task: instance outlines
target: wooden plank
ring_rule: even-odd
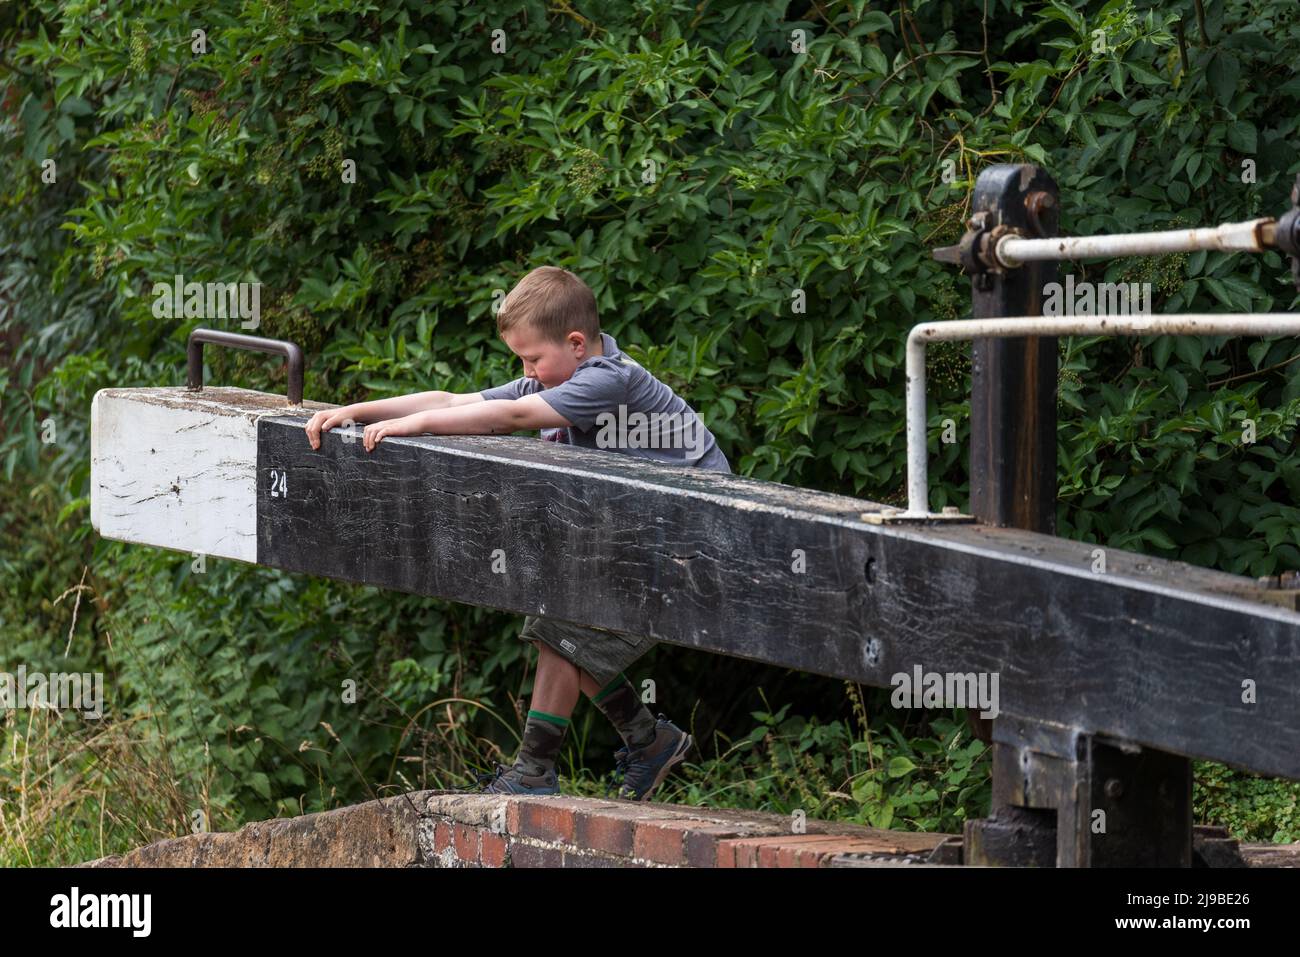
[[[257,419],[266,414],[282,414],[290,408],[285,398],[241,389],[208,389],[195,393],[182,389],[110,389],[97,392],[91,404],[91,524],[104,537],[256,563],[256,511],[255,478]],[[310,401],[304,404],[309,413],[326,406]]]
[[[886,687],[897,672],[999,672],[1002,711],[1070,725],[1169,750],[1300,778],[1300,614],[1230,595],[1249,593],[1249,583],[1233,576],[1111,551],[1105,574],[1094,574],[1092,546],[1016,530],[974,526],[910,528],[866,525],[858,517],[875,504],[726,475],[688,473],[626,457],[507,437],[401,439],[369,455],[334,438],[312,453],[293,421],[268,417],[259,424],[259,562],[280,567],[639,634],[681,645]],[[271,469],[287,476],[288,498],[269,499]],[[1256,681],[1258,705],[1242,704],[1242,681]],[[807,570],[793,571],[802,552]]]
[[[1021,716],[1190,756],[1214,759],[1267,774],[1300,778],[1300,613],[1263,602],[1250,580],[1187,565],[1108,550],[1105,574],[1093,573],[1093,546],[1020,530],[982,526],[875,526],[859,521],[876,503],[728,475],[663,466],[611,452],[582,450],[520,437],[426,437],[387,439],[372,453],[332,432],[312,451],[301,428],[306,414],[275,415],[231,390],[225,400],[256,430],[257,562],[264,565],[638,634],[691,648],[887,687],[896,673],[997,673],[1002,717]],[[167,438],[156,430],[119,430],[112,461],[139,459],[139,445]],[[103,402],[187,405],[187,397],[115,389]],[[171,480],[161,471],[151,470],[133,488],[142,498]],[[211,445],[194,451],[196,470],[229,454]],[[217,507],[181,496],[176,506],[188,515]],[[1257,704],[1242,703],[1242,681],[1255,681]],[[102,535],[134,533],[139,529],[101,524]],[[192,550],[184,535],[173,547]]]

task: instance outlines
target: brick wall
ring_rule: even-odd
[[[199,834],[159,841],[132,851],[80,865],[92,867],[720,867],[863,867],[960,865],[960,839],[956,836],[889,831],[809,819],[798,834],[790,817],[775,814],[560,796],[517,797],[450,791],[421,791],[306,816],[250,823],[236,832]],[[1211,866],[1300,866],[1300,845],[1239,845],[1219,828],[1196,828],[1197,853]]]
[[[795,833],[790,817],[773,814],[716,810],[663,804],[557,796],[519,797],[429,791],[417,833],[425,867],[827,867],[846,854],[855,862],[924,863],[946,836],[895,832],[808,819],[804,833]]]

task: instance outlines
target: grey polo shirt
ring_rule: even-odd
[[[573,424],[571,428],[543,429],[542,437],[586,448],[620,452],[670,464],[690,466],[731,473],[730,466],[698,414],[667,386],[618,349],[615,339],[601,332],[603,355],[589,357],[579,364],[567,381],[548,389],[536,380],[525,377],[479,392],[485,400],[516,399],[539,392],[553,410]]]

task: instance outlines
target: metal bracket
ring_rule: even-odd
[[[932,251],[933,258],[938,261],[961,266],[980,289],[990,288],[993,274],[1001,274],[1005,269],[995,255],[996,246],[1000,240],[1009,235],[1021,235],[1019,230],[1003,225],[993,225],[993,212],[981,211],[972,215],[967,224],[969,228],[957,245],[938,248]]]
[[[1004,276],[1027,263],[1065,260],[1160,255],[1197,250],[1261,252],[1274,247],[1290,257],[1294,284],[1300,291],[1300,174],[1291,191],[1291,209],[1276,219],[1269,217],[1202,228],[1066,237],[1055,237],[1056,203],[1049,193],[1037,190],[1025,197],[1028,230],[1038,236],[1026,236],[1026,231],[1009,225],[993,225],[997,213],[986,210],[975,213],[968,222],[968,230],[957,245],[937,248],[931,252],[934,260],[960,266],[971,277],[976,291],[990,291],[994,275]]]
[[[1269,602],[1291,610],[1300,611],[1300,572],[1287,571],[1279,574],[1261,577],[1256,580],[1263,590],[1251,590],[1248,595],[1251,599]]]
[[[916,513],[895,508],[885,508],[878,512],[861,512],[861,519],[864,523],[876,525],[892,525],[955,524],[974,523],[977,519],[972,515],[961,513],[957,506],[945,506],[941,513]]]

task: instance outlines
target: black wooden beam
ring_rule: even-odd
[[[982,526],[877,526],[859,520],[876,503],[734,476],[665,466],[610,452],[587,451],[519,437],[388,438],[371,454],[335,430],[313,452],[304,436],[302,417],[264,416],[257,423],[257,562],[270,566],[657,638],[668,643],[881,686],[911,671],[999,674],[1000,712],[1300,780],[1300,613],[1265,602],[1265,593],[1249,579],[1108,549],[1105,574],[1094,574],[1094,546],[1020,530]],[[1244,682],[1254,682],[1256,703],[1243,703]]]

